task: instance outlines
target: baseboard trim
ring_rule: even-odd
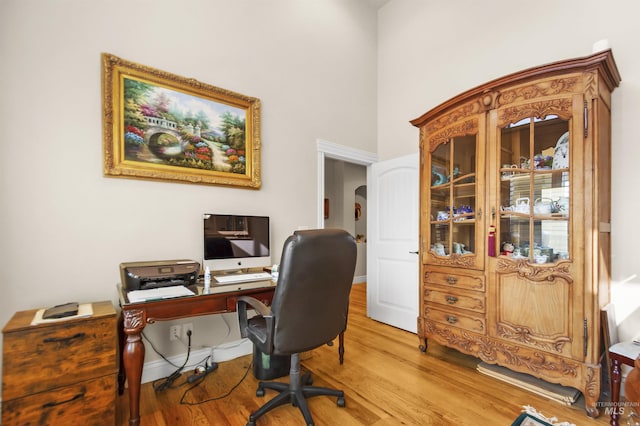
[[[208,356],[212,355],[211,361],[220,362],[228,361],[243,356],[248,355],[253,353],[253,344],[247,339],[241,339],[222,344],[214,348],[204,348],[191,351],[188,363],[184,370],[188,371],[194,369],[197,364]],[[173,373],[176,369],[173,365],[169,364],[163,359],[151,361],[144,364],[141,383],[151,382],[168,376]],[[186,356],[186,352],[166,358],[175,365],[182,365]]]
[[[363,283],[367,281],[366,280],[367,276],[365,275],[361,276],[355,276],[353,282],[353,284]]]

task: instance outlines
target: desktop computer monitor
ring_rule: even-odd
[[[203,214],[203,268],[208,266],[211,271],[227,271],[266,267],[271,265],[270,246],[270,222],[268,216],[259,216],[224,214]]]

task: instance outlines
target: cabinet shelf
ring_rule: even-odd
[[[454,188],[458,189],[463,188],[475,188],[475,184],[474,182],[468,183],[470,182],[459,183],[455,183],[454,181]]]
[[[547,215],[534,214],[533,217],[534,220],[561,220],[559,221],[566,220],[570,219],[568,214],[545,214]],[[519,219],[523,221],[528,221],[532,216],[528,214],[524,213],[511,212],[509,213],[502,213],[500,216],[501,219],[514,219],[518,220]]]
[[[445,183],[438,185],[431,186],[431,189],[436,190],[442,190],[450,186],[450,183],[448,182],[446,183]]]
[[[453,221],[449,220],[440,221],[434,220],[436,221],[431,221],[429,222],[433,225],[441,225],[448,226],[450,223],[459,224],[469,225],[477,223],[475,219],[462,219],[458,220],[454,219]]]
[[[432,185],[431,189],[437,190],[441,190],[450,186],[450,184],[454,184],[454,188],[471,187],[475,187],[475,181],[476,173],[468,173],[470,174],[461,175],[453,179],[441,184],[437,185]]]
[[[474,186],[475,184],[475,173],[468,173],[470,174],[461,175],[455,178],[454,178],[452,182],[457,186],[461,186],[465,185]],[[473,179],[473,181],[470,180]]]

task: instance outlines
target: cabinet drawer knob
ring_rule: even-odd
[[[72,336],[66,337],[54,337],[46,338],[42,341],[45,343],[65,343],[69,342],[73,340],[82,338],[86,336],[86,333],[82,332],[79,332]]]
[[[445,279],[448,284],[453,285],[457,283],[457,278],[453,276],[447,276],[446,279]]]
[[[453,324],[457,323],[458,320],[457,317],[456,317],[452,315],[448,315],[446,319],[448,323]]]
[[[63,401],[55,402],[51,402],[43,404],[42,407],[43,409],[50,408],[64,404],[72,402],[78,399],[83,398],[85,394],[83,393],[79,393],[69,399]]]
[[[455,304],[458,300],[458,298],[457,297],[448,295],[445,299],[446,299],[447,303],[451,304]]]

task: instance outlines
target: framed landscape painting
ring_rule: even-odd
[[[260,162],[260,100],[128,61],[103,52],[102,60],[104,176],[148,179],[192,183],[222,185],[258,189],[261,185]]]

